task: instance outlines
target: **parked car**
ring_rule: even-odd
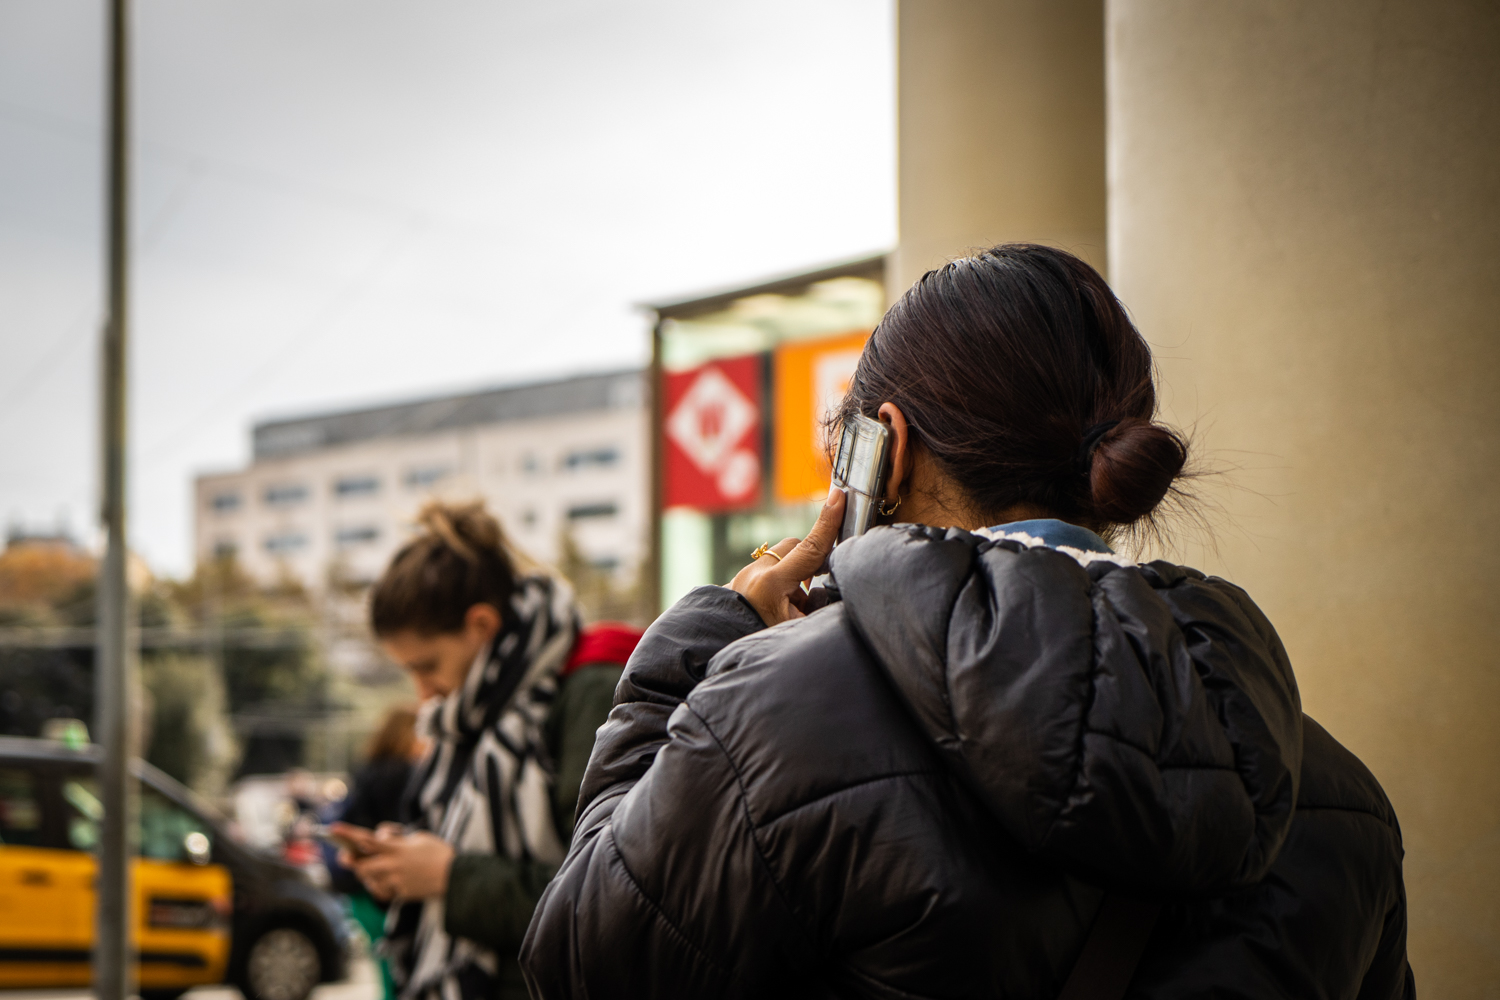
[[[139,852],[133,868],[139,984],[143,1000],[170,1000],[196,985],[231,982],[250,1000],[303,1000],[317,984],[345,977],[351,937],[340,903],[297,868],[233,842],[216,814],[183,786],[149,764],[135,762],[140,786]],[[87,986],[91,977],[89,959],[94,935],[96,862],[102,810],[94,774],[99,752],[95,745],[74,749],[50,740],[0,738],[0,987]]]

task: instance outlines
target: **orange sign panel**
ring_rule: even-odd
[[[849,386],[870,331],[862,331],[823,339],[785,343],[776,349],[774,359],[774,493],[782,503],[825,499],[832,478],[829,458],[824,447],[822,421],[826,414],[837,408]]]

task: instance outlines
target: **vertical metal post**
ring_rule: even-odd
[[[653,324],[651,358],[648,371],[649,413],[650,497],[649,546],[643,590],[649,620],[654,620],[662,611],[662,579],[663,565],[662,542],[662,521],[664,501],[664,457],[662,453],[665,399],[662,360],[662,319],[658,316]]]
[[[107,542],[98,588],[98,619],[96,657],[96,722],[101,750],[98,778],[105,812],[99,849],[96,934],[94,953],[94,994],[97,1000],[124,1000],[135,992],[133,980],[131,861],[136,798],[131,763],[136,750],[135,717],[136,663],[127,576],[126,509],[126,416],[128,197],[128,0],[109,0],[107,279],[108,309],[103,338],[101,419],[102,481],[102,520]]]

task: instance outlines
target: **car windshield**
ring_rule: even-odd
[[[41,846],[43,835],[42,811],[33,774],[25,770],[13,768],[0,768],[0,844],[22,846]]]
[[[212,843],[214,832],[209,824],[148,785],[140,784],[140,836],[138,852],[142,857],[166,861],[187,860],[185,841],[189,834],[200,833]],[[63,798],[70,808],[67,829],[69,844],[76,849],[92,851],[97,847],[104,810],[93,778],[78,777],[65,780],[62,790]]]

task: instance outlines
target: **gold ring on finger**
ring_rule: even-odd
[[[761,558],[762,556],[769,555],[775,558],[778,562],[782,561],[782,556],[771,550],[770,543],[764,543],[752,552],[751,557],[753,561]]]

